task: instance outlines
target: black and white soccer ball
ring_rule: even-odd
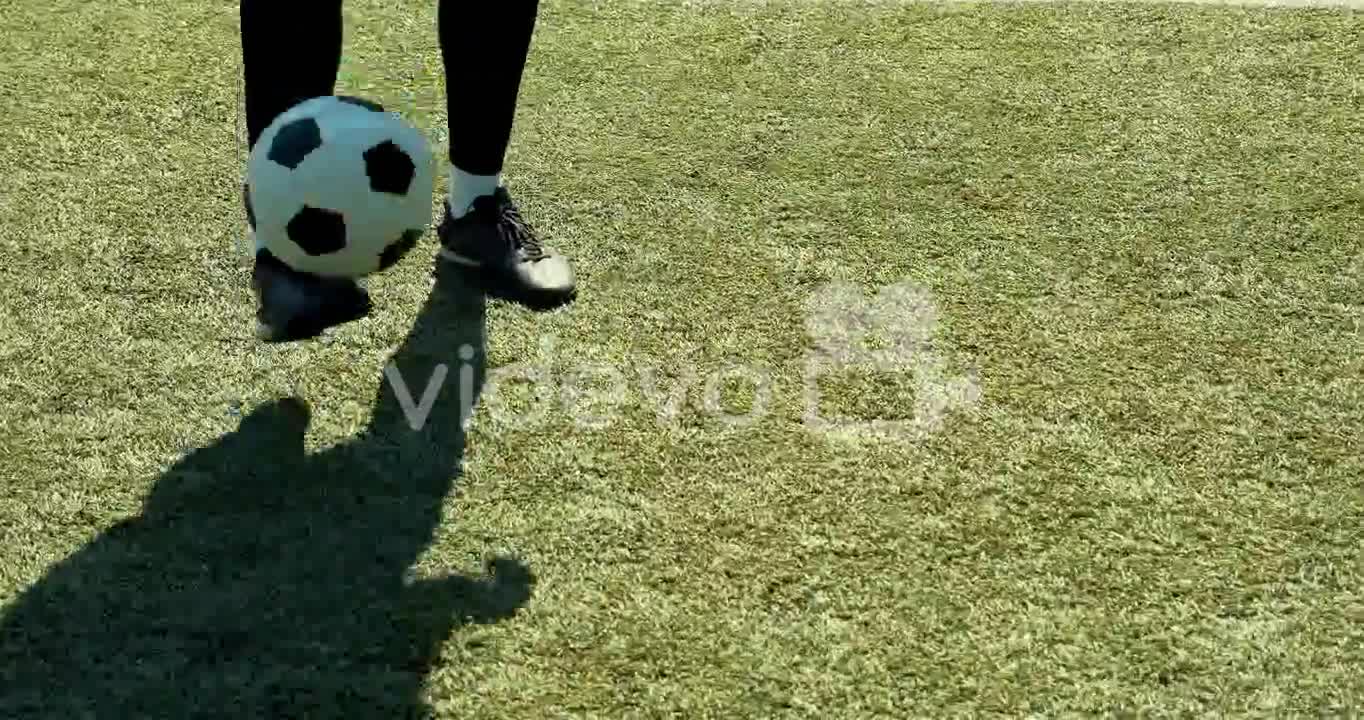
[[[417,243],[431,222],[434,169],[430,145],[423,134],[405,120],[372,101],[348,96],[323,96],[304,101],[278,116],[259,138],[248,159],[246,207],[257,250],[265,249],[294,270],[322,276],[358,278],[389,269]]]

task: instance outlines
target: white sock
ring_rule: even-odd
[[[488,175],[473,175],[451,165],[449,169],[449,194],[450,210],[453,217],[458,218],[466,214],[470,209],[474,201],[479,197],[493,194],[501,184],[500,174]]]

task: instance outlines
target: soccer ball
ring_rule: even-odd
[[[350,96],[325,96],[306,100],[278,116],[260,136],[248,160],[245,204],[257,251],[266,250],[292,269],[320,276],[359,278],[390,268],[412,249],[431,221],[434,174],[431,149],[424,135],[395,113],[385,111],[378,103]]]

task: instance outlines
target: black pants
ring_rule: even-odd
[[[451,163],[470,174],[489,175],[500,172],[511,132],[519,88],[538,10],[538,0],[500,0],[493,2],[438,0],[438,33],[445,68]],[[276,116],[303,100],[334,93],[342,53],[342,0],[241,0],[240,11],[248,139],[251,147]]]

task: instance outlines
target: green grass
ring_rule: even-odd
[[[1344,715],[1364,702],[1364,342],[1364,198],[1358,161],[1364,136],[1364,20],[1352,12],[1145,5],[904,5],[548,2],[543,10],[506,175],[530,219],[576,260],[584,296],[571,311],[539,317],[477,299],[444,279],[434,292],[423,252],[371,283],[380,310],[324,342],[277,348],[255,343],[246,271],[232,246],[240,229],[236,14],[229,3],[0,2],[5,172],[0,173],[0,483],[0,717],[400,717],[426,708],[438,717],[899,717],[967,714]],[[948,375],[975,373],[983,395],[917,442],[863,443],[819,437],[801,426],[806,299],[833,280],[874,288],[903,280],[930,291],[940,323],[933,348]],[[410,432],[380,369],[392,356],[414,392],[487,324],[487,366],[609,364],[634,378],[606,428],[579,427],[562,404],[535,427],[511,427],[484,404],[463,436],[455,394],[442,392],[424,429]],[[342,88],[378,98],[442,139],[444,103],[432,3],[353,2]],[[664,423],[639,389],[638,369],[704,375],[738,362],[772,372],[770,409],[755,426],[732,428],[690,404]],[[889,418],[912,416],[918,384],[888,374],[842,373],[823,382],[825,411]],[[530,395],[503,382],[498,402],[528,403]],[[732,409],[753,399],[729,387]]]

